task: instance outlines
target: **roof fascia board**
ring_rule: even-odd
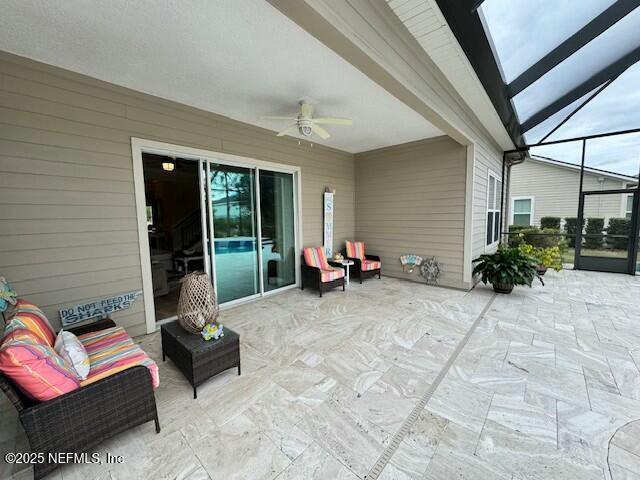
[[[545,158],[533,155],[526,158],[533,163],[540,163],[550,165],[558,168],[562,168],[579,172],[581,168],[580,165],[575,165],[559,161],[558,160]],[[588,173],[607,177],[625,181],[638,181],[635,177],[606,171],[585,166],[585,172]]]

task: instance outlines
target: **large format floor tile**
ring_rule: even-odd
[[[640,277],[567,271],[545,275],[545,287],[516,288],[511,295],[497,296],[482,284],[469,293],[386,278],[351,284],[345,292],[334,290],[319,298],[314,291],[292,290],[221,312],[221,322],[241,335],[242,376],[232,369],[199,386],[198,399],[193,401],[191,387],[170,360],[162,363],[159,333],[135,339],[159,364],[161,383],[156,395],[162,431],[156,435],[152,424],[143,425],[104,442],[97,451],[124,455],[125,464],[117,465],[76,465],[59,469],[49,479],[256,479],[365,479],[375,465],[381,480],[463,479],[538,480],[638,479],[640,400]],[[0,400],[0,444],[4,450],[26,449],[26,440],[10,407]],[[3,465],[0,477],[29,478],[31,472]],[[485,317],[478,317],[491,301]]]

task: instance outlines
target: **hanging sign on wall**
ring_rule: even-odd
[[[334,205],[334,192],[324,192],[324,206],[323,210],[324,214],[324,221],[323,238],[325,253],[329,260],[333,255],[333,227]]]
[[[117,296],[79,305],[69,308],[59,310],[60,317],[63,328],[95,317],[104,317],[113,312],[129,308],[142,292],[142,290],[123,294]]]

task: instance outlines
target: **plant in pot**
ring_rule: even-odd
[[[536,269],[537,261],[533,258],[525,254],[518,248],[512,248],[500,246],[496,252],[492,254],[484,254],[473,261],[478,264],[474,267],[473,274],[480,274],[483,284],[491,283],[496,293],[511,293],[515,285],[528,285],[530,288],[535,278],[538,278],[543,285],[545,285]]]
[[[518,246],[519,249],[523,254],[532,258],[536,261],[536,270],[539,276],[543,276],[547,271],[549,267],[557,271],[562,270],[562,263],[561,250],[559,246],[545,247],[535,247],[527,243],[523,243]]]

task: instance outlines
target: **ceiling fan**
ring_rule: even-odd
[[[278,133],[277,136],[283,136],[298,131],[303,137],[308,137],[315,133],[322,139],[326,139],[330,137],[329,132],[319,125],[321,124],[334,125],[352,125],[352,120],[347,118],[327,117],[318,117],[314,118],[313,115],[315,108],[306,98],[299,101],[300,108],[300,112],[296,117],[280,116],[263,116],[262,119],[279,120],[292,120],[296,122]]]

